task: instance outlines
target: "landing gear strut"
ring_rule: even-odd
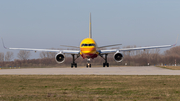
[[[103,63],[103,67],[107,67],[105,66],[109,67],[109,63],[107,61],[107,55],[109,54],[105,54],[105,58],[104,59],[103,55],[99,55],[105,60],[105,63]]]
[[[87,63],[86,65],[87,69],[89,66],[91,69],[90,59],[87,59]]]
[[[71,63],[71,67],[72,69],[74,65],[75,68],[77,68],[77,63],[75,63],[75,61],[79,56],[78,54],[76,58],[75,59],[74,54],[72,54],[73,59],[73,63]]]

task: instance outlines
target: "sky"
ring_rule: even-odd
[[[150,46],[159,45],[174,44],[177,36],[180,32],[180,0],[0,0],[0,37],[3,37],[6,47],[33,48],[63,48],[59,45],[65,45],[78,46],[83,39],[88,37],[89,31],[89,14],[91,11],[92,27],[92,34],[93,38],[99,46],[114,44],[122,44],[121,48],[125,46],[133,45],[140,46]],[[5,52],[10,51],[14,52],[15,58],[18,51],[14,50],[5,50],[1,43],[0,48],[0,52]],[[40,54],[32,53],[32,58],[38,58]],[[167,49],[163,49],[160,51],[164,51]],[[178,45],[180,41],[176,44]]]

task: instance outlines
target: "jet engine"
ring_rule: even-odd
[[[123,59],[123,54],[119,52],[116,52],[114,55],[114,60],[117,62],[121,62]]]
[[[60,53],[58,53],[57,55],[56,53],[55,59],[57,63],[63,63],[65,61],[65,57],[64,54]]]

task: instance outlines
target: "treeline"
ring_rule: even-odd
[[[128,51],[122,52],[124,57],[122,62],[120,63],[115,62],[113,56],[115,54],[109,54],[108,57],[108,61],[110,64],[110,66],[125,65],[141,66],[154,65],[175,65],[175,61],[178,66],[180,63],[180,46],[175,46],[177,47],[173,47],[161,54],[160,51],[160,49],[142,50],[132,51]],[[12,62],[12,59],[14,54],[11,52],[7,52],[6,54],[2,53],[0,53],[0,67],[62,67],[66,66],[70,67],[70,65],[72,62],[72,56],[70,55],[66,55],[65,62],[61,64],[56,63],[55,58],[56,53],[42,52],[40,52],[40,58],[38,59],[28,59],[30,56],[30,52],[28,51],[19,51],[19,53],[17,55],[18,59],[14,59]],[[97,65],[102,66],[104,60],[100,57],[96,58],[91,60],[92,67],[93,66]],[[76,60],[78,66],[85,66],[87,62],[87,60],[80,57]],[[128,46],[126,47],[122,47],[125,48],[132,48],[137,46]]]

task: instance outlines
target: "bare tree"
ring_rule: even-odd
[[[0,61],[4,61],[4,53],[0,53]]]
[[[41,59],[46,58],[46,52],[42,51],[42,53],[41,51],[39,55]]]
[[[40,58],[44,59],[45,58],[54,58],[56,54],[55,52],[40,52],[39,56],[40,54]]]
[[[13,52],[8,52],[10,51],[6,52],[5,59],[5,61],[11,61],[13,58],[13,54],[14,56]]]
[[[17,55],[20,60],[27,60],[30,56],[30,51],[28,51],[20,50],[18,54],[19,55]]]
[[[172,55],[176,56],[176,55],[180,56],[180,52],[179,49],[180,51],[180,46],[175,46],[177,47],[174,47],[170,49],[165,51],[164,54],[165,55]]]

